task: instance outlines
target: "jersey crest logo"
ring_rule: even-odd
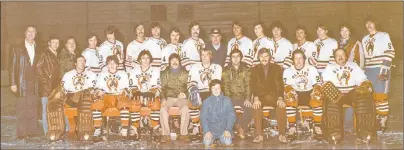
[[[166,46],[167,45],[166,42],[165,42],[161,40],[156,44],[159,45],[161,50],[163,50]]]
[[[297,76],[295,80],[295,84],[301,89],[299,90],[307,90],[308,79],[307,76],[306,76],[302,74],[301,74]]]
[[[175,52],[176,50],[177,54],[181,54],[181,48],[183,48],[179,45],[177,46]]]
[[[148,92],[150,88],[149,89],[150,85],[150,78],[147,76],[140,76],[138,79],[138,83],[140,91],[143,92]]]
[[[82,90],[84,86],[85,82],[85,80],[84,76],[80,75],[79,76],[75,76],[73,79],[73,84],[76,90]]]
[[[260,42],[258,41],[261,39],[257,40],[254,44],[254,58],[255,58],[257,54],[258,48],[260,46]]]
[[[369,40],[369,41],[366,46],[366,51],[370,57],[371,55],[372,57],[372,54],[374,50],[374,45],[373,40]]]
[[[231,48],[232,46],[231,50],[237,49],[241,50],[239,48],[239,45],[241,45],[241,42],[239,41],[235,41],[232,45],[231,43]]]
[[[204,85],[209,85],[210,81],[212,78],[212,74],[207,70],[203,71],[200,75],[200,80],[203,84]]]
[[[323,44],[320,40],[320,42],[316,44],[317,48],[317,53],[320,54],[320,51],[322,47]]]
[[[195,44],[196,47],[199,54],[201,54],[201,51],[203,47],[203,43],[199,41],[198,40]]]
[[[119,87],[119,82],[117,78],[113,77],[109,77],[111,78],[108,78],[107,83],[106,81],[108,89],[111,91],[117,91],[118,85]]]
[[[348,82],[350,78],[350,76],[351,76],[349,71],[347,70],[343,70],[343,71],[340,75],[338,72],[337,77],[340,84],[341,85],[348,86]]]

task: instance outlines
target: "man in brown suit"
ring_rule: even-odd
[[[286,129],[286,114],[285,103],[283,99],[284,93],[284,85],[282,76],[283,72],[282,68],[276,64],[270,63],[271,57],[269,49],[261,48],[258,53],[258,57],[260,62],[261,63],[252,68],[251,81],[251,90],[253,94],[253,99],[254,119],[256,131],[256,136],[252,142],[259,142],[263,141],[262,131],[263,109],[264,106],[270,106],[276,109],[276,118],[278,126],[279,134],[279,140],[282,142],[287,142],[285,135]]]

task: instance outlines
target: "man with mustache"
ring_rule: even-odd
[[[273,36],[272,40],[274,43],[274,49],[271,49],[271,55],[273,60],[270,61],[272,61],[283,68],[284,70],[292,65],[291,55],[293,51],[293,46],[291,42],[287,39],[282,36],[282,29],[284,28],[282,24],[278,21],[275,21],[271,26]]]
[[[67,72],[73,69],[74,69],[75,60],[74,60],[76,56],[76,51],[75,53],[76,47],[76,42],[75,38],[70,36],[71,37],[68,37],[65,44],[65,48],[63,48],[60,52],[59,58],[61,69],[61,76],[62,76]]]
[[[316,65],[318,55],[317,51],[316,46],[312,41],[308,41],[307,38],[307,33],[308,33],[305,27],[301,26],[298,26],[295,31],[295,36],[297,40],[297,43],[294,43],[293,46],[293,50],[297,50],[299,49],[303,51],[307,59],[306,58],[305,64],[308,64],[314,66]]]
[[[344,134],[343,123],[343,112],[342,105],[346,104],[355,107],[356,127],[356,141],[358,144],[371,142],[375,140],[377,135],[375,125],[376,114],[375,109],[375,105],[372,97],[374,92],[372,84],[367,78],[361,68],[355,62],[347,62],[347,54],[344,49],[336,49],[333,54],[336,60],[336,64],[328,64],[322,75],[324,84],[322,86],[322,93],[324,93],[324,100],[323,104],[324,110],[323,118],[324,132],[325,137],[328,142],[333,144],[337,144],[343,141]]]
[[[162,51],[162,55],[161,60],[162,64],[161,65],[161,70],[165,70],[166,68],[169,64],[169,56],[170,58],[171,54],[175,54],[173,53],[180,55],[181,53],[182,43],[179,43],[180,34],[180,30],[178,28],[174,27],[170,29],[170,35],[171,43],[166,46]]]
[[[97,38],[96,34],[92,33],[89,33],[87,37],[88,45],[88,46],[82,53],[82,57],[83,55],[86,60],[86,70],[89,70],[97,74],[98,75],[101,71],[103,65],[102,62],[102,58],[99,53],[99,49],[97,46]]]
[[[143,49],[144,51],[144,44],[147,39],[145,36],[144,26],[143,24],[139,24],[135,26],[134,31],[136,38],[136,39],[129,43],[127,47],[126,55],[125,66],[127,72],[131,72],[131,71],[136,63],[137,64],[139,63],[136,61],[139,54]]]
[[[261,62],[258,59],[258,51],[263,48],[269,49],[272,50],[274,49],[274,43],[270,38],[265,35],[265,30],[266,30],[265,26],[263,22],[258,22],[253,25],[254,31],[254,32],[257,37],[258,38],[253,41],[253,56],[254,54],[253,61],[253,66],[257,65]]]
[[[156,68],[161,69],[162,51],[167,45],[167,43],[160,35],[161,29],[162,27],[160,23],[156,22],[153,22],[150,24],[152,36],[147,38],[147,39],[144,43],[144,49],[150,51],[151,54],[153,58],[153,61],[151,62],[151,66]]]
[[[180,56],[176,53],[174,53],[169,56],[168,60],[169,64],[165,70],[161,72],[161,85],[162,89],[161,98],[162,103],[161,106],[161,114],[160,118],[163,131],[162,132],[163,137],[162,142],[167,141],[171,132],[169,124],[169,109],[174,106],[177,106],[180,110],[181,114],[180,125],[180,139],[185,140],[187,139],[188,131],[189,120],[190,118],[189,114],[187,85],[188,76],[188,72],[181,66],[180,61]]]
[[[320,75],[321,75],[327,65],[330,61],[330,57],[332,57],[333,51],[337,49],[338,48],[338,44],[336,40],[332,38],[327,35],[328,31],[327,27],[321,24],[317,26],[317,33],[318,39],[315,40],[314,43],[317,47],[317,53],[318,57],[317,58],[317,62],[315,65]]]
[[[253,64],[253,45],[251,39],[245,36],[242,30],[242,25],[240,22],[236,21],[234,21],[232,25],[232,30],[235,37],[233,38],[228,42],[227,53],[225,64],[224,66],[228,66],[230,62],[230,54],[233,49],[237,49],[243,52],[243,59],[242,61],[246,63],[248,67],[251,67]]]
[[[262,124],[263,116],[263,112],[267,112],[265,113],[268,114],[269,110],[266,106],[270,106],[276,109],[276,118],[278,126],[279,134],[279,138],[280,142],[287,142],[286,135],[286,118],[285,101],[283,100],[284,94],[284,85],[282,77],[282,69],[280,66],[270,62],[272,59],[269,49],[261,48],[258,53],[260,64],[252,68],[251,79],[251,89],[253,96],[254,121],[256,132],[256,136],[253,141],[257,143],[263,141]],[[275,120],[272,118],[275,116],[271,116],[271,120]]]
[[[374,98],[376,105],[377,115],[378,113],[377,119],[380,124],[378,130],[385,132],[386,130],[389,111],[388,94],[390,86],[391,72],[392,62],[395,56],[395,50],[391,41],[388,33],[379,31],[378,32],[375,20],[369,17],[365,19],[365,26],[369,34],[362,38],[362,44],[365,50],[365,73],[368,78],[374,86],[375,93]]]
[[[116,55],[118,59],[119,63],[118,66],[118,70],[124,70],[124,66],[123,62],[124,56],[124,48],[122,42],[116,39],[116,34],[115,34],[117,31],[115,27],[111,25],[106,28],[104,32],[106,36],[107,39],[100,45],[99,50],[99,54],[102,59],[103,66],[102,70],[104,71],[108,70],[106,60],[107,57],[112,55]]]
[[[200,29],[200,24],[197,22],[195,21],[190,23],[188,31],[191,33],[191,37],[184,41],[183,44],[181,55],[181,64],[185,67],[187,71],[190,71],[191,66],[201,61],[201,57],[200,57],[202,49],[206,48],[205,47],[204,41],[200,38],[199,39]]]

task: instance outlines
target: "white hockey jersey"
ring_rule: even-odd
[[[63,88],[66,93],[75,93],[86,89],[95,87],[97,79],[97,75],[91,71],[85,70],[85,71],[81,73],[77,73],[76,69],[74,69],[70,71],[65,73],[62,79],[61,83]]]
[[[237,48],[243,53],[243,59],[242,61],[246,63],[249,67],[252,67],[253,63],[253,44],[252,40],[245,36],[243,36],[243,37],[239,39],[233,38],[228,42],[227,54],[224,67],[225,66],[227,66],[230,62],[230,55],[232,49]]]
[[[131,72],[129,74],[129,85],[131,89],[135,89],[143,93],[144,92],[150,92],[151,89],[155,89],[159,91],[157,92],[160,93],[160,68],[154,67],[149,67],[149,69],[143,72],[140,65],[135,65],[135,66]]]
[[[177,45],[171,43],[169,44],[164,48],[162,52],[161,63],[161,69],[162,71],[166,69],[165,68],[169,65],[169,59],[170,55],[174,53],[179,54],[181,54],[181,50],[182,44],[180,43]]]
[[[144,44],[147,39],[144,39],[146,40],[141,43],[136,40],[134,40],[130,43],[128,45],[126,50],[126,54],[125,67],[127,72],[130,72],[133,68],[136,62],[137,63],[138,63],[137,60],[139,54],[143,49],[144,51]]]
[[[209,82],[212,80],[216,79],[221,80],[222,71],[222,67],[220,65],[216,64],[212,64],[207,68],[206,68],[201,64],[203,63],[198,63],[194,65],[193,65],[189,73],[188,86],[188,92],[192,86],[197,86],[200,92],[208,92],[209,90]]]
[[[327,65],[327,66],[322,74],[323,82],[330,81],[337,87],[339,88],[342,93],[347,93],[352,90],[355,86],[358,86],[367,79],[366,74],[365,76],[364,72],[356,63],[352,62],[347,62],[345,66],[341,66],[337,64],[331,64]]]
[[[258,53],[261,48],[265,48],[270,50],[270,51],[274,49],[274,42],[269,38],[265,36],[264,37],[258,38],[253,41],[253,51],[254,49],[253,54],[253,66],[254,66],[260,63],[259,59],[258,58]]]
[[[108,71],[104,71],[100,73],[97,79],[97,81],[96,88],[101,90],[105,92],[106,94],[117,95],[121,93],[125,88],[129,88],[129,81],[128,76],[126,72],[121,70],[119,70],[114,74],[113,74]]]
[[[183,42],[181,53],[181,65],[185,67],[187,71],[189,71],[192,65],[201,61],[200,58],[200,56],[201,50],[205,48],[205,44],[203,40],[200,38],[197,40],[196,40],[191,37],[192,38],[189,38]]]
[[[388,33],[384,32],[378,32],[372,36],[369,35],[369,34],[365,36],[362,40],[362,44],[364,48],[365,60],[365,68],[374,68],[379,67],[383,64],[387,66],[388,67],[390,67],[391,63],[395,56],[395,51],[391,41]],[[385,61],[384,63],[382,62]]]
[[[83,55],[86,60],[86,70],[89,70],[97,74],[98,75],[101,71],[102,68],[104,64],[102,62],[102,58],[97,47],[96,49],[87,48],[82,52],[82,57]]]
[[[276,41],[273,39],[272,39],[274,43],[274,49],[271,50],[271,55],[273,59],[272,61],[278,65],[285,69],[290,67],[292,64],[291,56],[294,49],[292,43],[287,39],[283,37],[282,38],[277,41]]]
[[[285,85],[291,85],[295,91],[300,91],[300,92],[312,90],[314,85],[317,84],[321,84],[321,79],[315,67],[308,64],[306,64],[302,69],[298,70],[293,66],[293,65],[285,70],[284,69],[283,77]]]
[[[151,54],[153,58],[153,62],[152,60],[151,65],[153,67],[161,68],[161,56],[162,51],[167,45],[166,41],[162,38],[157,39],[153,37],[149,37],[144,43],[144,49],[149,51]]]
[[[107,71],[107,69],[106,64],[107,66],[106,59],[107,57],[113,55],[118,55],[113,53],[114,48],[118,48],[120,47],[119,55],[118,57],[121,61],[118,65],[118,70],[124,70],[124,66],[123,62],[124,58],[124,47],[121,41],[115,40],[115,43],[112,43],[107,40],[100,45],[99,49],[99,53],[102,59],[103,65],[102,69],[103,71]]]
[[[317,60],[317,64],[315,65],[319,73],[321,74],[329,63],[330,63],[330,58],[333,54],[334,51],[338,48],[338,44],[336,40],[330,37],[327,37],[329,38],[323,40],[317,39],[314,42],[317,48],[317,56],[318,54]]]
[[[293,44],[293,50],[297,50],[298,49],[302,50],[305,54],[306,58],[306,64],[309,64],[313,66],[317,63],[317,59],[318,57],[317,52],[317,48],[315,44],[313,42],[309,41],[305,41],[302,45],[298,45],[298,43]]]

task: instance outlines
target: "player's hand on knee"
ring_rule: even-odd
[[[247,100],[244,101],[244,106],[247,107],[252,107],[252,105],[251,101],[247,99]]]
[[[179,92],[178,98],[181,99],[185,99],[186,98],[186,94],[181,92],[180,94]]]
[[[285,103],[282,97],[279,97],[277,103],[278,107],[283,108],[284,108],[286,104]]]
[[[9,88],[11,88],[11,91],[15,93],[16,91],[17,93],[17,86],[15,85],[13,85]]]
[[[260,108],[261,104],[261,103],[258,98],[257,96],[256,98],[254,98],[253,108],[256,109]]]

